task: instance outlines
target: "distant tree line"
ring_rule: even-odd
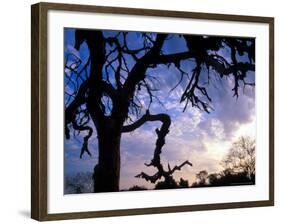
[[[66,175],[64,181],[64,194],[73,194],[86,193],[90,193],[94,191],[94,188],[92,180],[92,173],[90,172],[80,172],[73,175]]]
[[[197,182],[193,183],[192,187],[217,186],[226,186],[255,184],[255,141],[249,137],[240,137],[237,141],[233,143],[228,153],[221,163],[224,168],[221,172],[208,174],[207,170],[203,170],[196,174]]]

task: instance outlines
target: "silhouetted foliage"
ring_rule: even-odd
[[[200,171],[200,172],[196,174],[196,179],[198,180],[198,184],[200,185],[204,185],[206,184],[206,180],[208,176],[208,172],[205,170],[204,170]]]
[[[164,181],[160,181],[155,185],[155,189],[173,189],[178,188],[178,186],[176,182],[172,176],[168,177],[170,178],[165,178],[165,180]]]
[[[94,170],[94,192],[118,191],[120,175],[120,143],[122,133],[132,132],[148,121],[161,121],[161,126],[155,130],[157,137],[151,161],[144,164],[155,168],[156,172],[151,175],[142,172],[136,176],[152,183],[164,178],[164,186],[174,186],[171,176],[185,165],[192,165],[187,159],[179,166],[163,168],[160,156],[171,125],[171,120],[169,115],[163,113],[155,114],[150,114],[150,107],[153,102],[161,103],[157,96],[157,90],[151,80],[161,78],[149,75],[148,70],[153,70],[159,65],[166,66],[167,71],[172,64],[181,75],[180,81],[172,90],[182,84],[184,79],[188,80],[178,102],[184,104],[184,112],[188,105],[195,107],[210,114],[212,100],[208,92],[208,87],[212,80],[217,80],[225,77],[233,79],[233,86],[232,90],[235,97],[239,97],[239,88],[247,86],[254,86],[254,83],[247,81],[247,72],[255,70],[255,40],[251,38],[242,38],[198,36],[175,34],[140,33],[134,47],[130,46],[129,40],[130,32],[122,32],[76,29],[75,34],[75,47],[78,51],[84,42],[89,50],[89,58],[84,62],[72,53],[65,57],[65,115],[65,138],[70,139],[74,134],[84,133],[81,148],[80,159],[86,153],[91,156],[90,150],[87,144],[93,133],[97,133],[99,155],[97,164]],[[173,53],[166,53],[163,49],[164,44],[168,43],[173,38],[180,38],[186,45],[181,52]],[[150,100],[146,105],[142,105],[138,97],[140,91],[145,91]],[[191,72],[185,70],[184,62],[191,62],[192,68]]]
[[[171,175],[170,178],[166,178],[164,181],[160,181],[155,185],[155,189],[172,189],[183,188],[187,188],[189,187],[188,180],[185,180],[181,178],[180,179],[179,183],[178,181],[177,183]]]
[[[220,186],[246,185],[251,184],[255,184],[255,141],[249,137],[242,136],[238,140],[233,143],[231,148],[225,158],[223,159],[222,164],[224,165],[224,169],[219,173],[212,173],[208,175],[208,173],[205,169],[196,174],[197,182],[193,183],[192,187]]]
[[[189,187],[189,183],[188,180],[184,180],[183,178],[180,178],[180,180],[178,184],[179,188],[188,188]]]
[[[64,193],[67,194],[88,193],[94,192],[92,179],[92,174],[89,172],[81,172],[72,175],[68,175],[65,177],[64,184]]]
[[[147,188],[143,186],[139,186],[135,185],[134,186],[129,188],[128,190],[131,191],[136,191],[147,190]]]
[[[224,166],[226,170],[228,170],[233,173],[245,173],[251,180],[255,175],[255,141],[249,137],[241,137],[235,142],[234,142],[229,152],[226,157],[223,161],[223,166]]]
[[[255,184],[254,177],[251,180],[248,176],[247,173],[242,172],[238,173],[223,172],[223,173],[219,175],[217,174],[213,174],[213,176],[209,177],[209,185],[212,186],[227,186],[242,185]]]

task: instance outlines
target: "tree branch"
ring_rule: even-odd
[[[129,73],[127,78],[123,86],[123,100],[125,101],[123,105],[124,107],[128,107],[130,101],[133,97],[136,88],[138,83],[145,78],[145,75],[146,71],[151,63],[152,59],[159,56],[162,47],[166,37],[167,37],[167,34],[157,34],[157,36],[153,46],[142,58],[138,59],[136,63]]]
[[[151,176],[143,172],[142,172],[134,177],[140,178],[144,178],[147,181],[154,183],[162,177],[167,178],[169,178],[176,170],[180,170],[184,165],[188,165],[192,166],[192,165],[188,160],[184,162],[180,165],[176,166],[172,169],[170,169],[170,165],[168,171],[165,171],[161,162],[160,154],[165,143],[165,138],[166,136],[169,132],[169,128],[171,124],[171,120],[168,114],[161,114],[151,115],[148,110],[147,110],[145,115],[134,123],[123,127],[122,132],[130,132],[138,128],[146,122],[149,121],[161,121],[162,123],[161,128],[155,130],[157,135],[157,139],[155,144],[154,155],[150,163],[148,164],[145,163],[146,166],[153,166],[157,168],[158,172]]]
[[[89,150],[88,149],[88,141],[91,136],[92,136],[93,130],[90,126],[82,126],[78,125],[76,121],[74,120],[73,119],[72,124],[74,129],[80,131],[88,131],[88,134],[84,137],[84,141],[82,146],[80,154],[80,158],[82,158],[82,157],[85,152],[90,156],[91,156],[91,154]]]
[[[161,64],[166,64],[171,63],[180,64],[178,63],[182,60],[193,58],[195,57],[194,53],[187,51],[186,52],[176,53],[174,54],[160,55],[157,57],[151,59],[150,62],[152,65]]]
[[[130,132],[134,131],[135,130],[141,126],[145,123],[149,121],[161,121],[162,123],[166,123],[166,126],[170,126],[171,120],[170,122],[170,117],[166,114],[159,114],[153,115],[149,113],[149,110],[147,110],[145,114],[138,120],[132,124],[125,126],[123,126],[122,131],[123,133]]]

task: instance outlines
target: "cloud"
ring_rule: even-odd
[[[223,127],[225,136],[230,138],[239,125],[250,122],[252,117],[255,112],[255,93],[254,89],[250,88],[245,88],[244,94],[240,88],[239,94],[240,94],[238,98],[233,97],[233,91],[231,91],[233,87],[233,80],[229,79],[223,79],[221,83],[217,88],[211,86],[209,91],[212,99],[213,99],[213,105],[214,109],[210,116],[206,116],[205,122],[201,122],[200,127],[212,131],[212,128],[209,128],[213,121],[212,119],[216,118],[220,122]]]

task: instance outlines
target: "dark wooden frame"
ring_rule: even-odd
[[[203,210],[250,207],[269,206],[274,206],[274,18],[268,17],[245,16],[202,13],[175,11],[169,11],[129,8],[123,8],[96,6],[49,3],[39,3],[31,6],[31,26],[32,30],[31,35],[32,42],[31,47],[31,57],[32,61],[31,66],[31,130],[32,137],[31,142],[31,187],[31,217],[39,221],[100,217],[133,215],[193,211]],[[79,212],[73,213],[48,214],[47,209],[47,112],[47,14],[48,10],[59,10],[70,11],[91,12],[123,14],[150,16],[203,19],[261,23],[269,24],[269,92],[270,101],[269,110],[269,162],[270,166],[269,171],[269,200],[228,203],[163,207],[119,210]]]

